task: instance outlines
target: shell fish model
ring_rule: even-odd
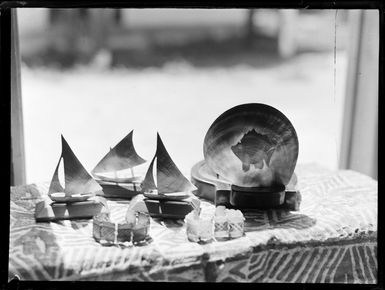
[[[262,169],[264,164],[264,159],[268,166],[273,153],[275,149],[274,142],[270,139],[268,135],[262,135],[256,132],[254,128],[252,130],[245,134],[239,142],[235,145],[230,148],[236,156],[242,161],[242,168],[244,172],[250,170],[250,165],[253,165],[257,168]]]
[[[225,112],[216,119],[207,132],[204,142],[204,157],[209,167],[220,177],[229,180],[232,184],[243,187],[268,187],[276,185],[287,185],[294,172],[298,156],[298,141],[296,132],[290,121],[278,110],[268,105],[257,103],[250,103],[237,106]]]

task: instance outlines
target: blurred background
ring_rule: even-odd
[[[316,163],[332,170],[349,166],[340,159],[352,160],[352,149],[347,149],[352,142],[351,133],[344,137],[343,123],[353,124],[346,117],[347,93],[352,86],[350,74],[357,76],[350,59],[352,42],[361,16],[351,16],[353,12],[345,10],[215,9],[52,9],[25,8],[17,10],[21,61],[21,86],[26,183],[50,181],[61,151],[60,134],[64,136],[83,165],[90,171],[113,146],[134,128],[134,145],[139,155],[150,161],[156,149],[156,132],[158,131],[171,157],[185,175],[189,177],[191,167],[203,158],[203,141],[208,128],[221,113],[239,104],[253,102],[269,104],[284,113],[291,121],[297,132],[300,144],[298,163]],[[375,57],[367,74],[376,80],[377,69]],[[370,44],[378,51],[378,31],[374,30],[377,40]],[[366,18],[379,17],[376,10]],[[148,163],[137,169],[145,173]],[[376,178],[376,173],[363,172]],[[372,115],[377,105],[368,112]],[[349,157],[340,157],[349,152]],[[370,164],[377,162],[375,157]]]

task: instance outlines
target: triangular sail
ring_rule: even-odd
[[[183,192],[190,191],[196,189],[194,185],[182,174],[173,161],[169,155],[158,133],[157,136],[157,149],[156,153],[157,161],[157,185],[158,193],[164,193]]]
[[[154,179],[153,171],[153,167],[156,156],[157,155],[155,155],[152,160],[146,174],[144,179],[141,185],[142,190],[145,191],[150,191],[156,189],[156,185]]]
[[[133,145],[132,136],[133,138],[133,130],[125,137],[114,147],[105,155],[92,171],[92,173],[98,173],[116,171],[131,168],[137,166],[146,162],[146,161],[138,155]]]
[[[65,185],[64,190],[67,194],[82,194],[89,193],[101,190],[100,186],[91,176],[86,170],[75,155],[62,135],[62,156],[64,164]]]
[[[56,192],[64,192],[64,188],[62,186],[59,180],[58,172],[59,170],[59,166],[62,160],[62,156],[61,155],[57,164],[56,168],[51,181],[49,189],[48,194],[49,195]]]

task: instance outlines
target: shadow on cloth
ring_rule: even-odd
[[[245,231],[256,231],[270,229],[276,229],[280,228],[289,229],[297,229],[299,230],[309,228],[315,225],[317,221],[315,219],[303,214],[298,213],[283,209],[281,210],[274,210],[270,209],[265,211],[261,210],[250,212],[244,213],[246,219],[245,222]]]
[[[157,218],[153,218],[154,222],[156,222],[161,225],[168,228],[169,229],[173,230],[177,230],[177,231],[181,229],[184,225],[184,220],[180,219],[167,219]]]

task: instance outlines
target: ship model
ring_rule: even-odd
[[[157,134],[157,147],[156,152],[152,160],[142,183],[142,189],[146,197],[158,199],[176,200],[185,198],[189,196],[191,191],[196,189],[194,185],[182,174],[169,155],[161,139],[159,134]],[[156,160],[156,168],[153,167]]]
[[[173,218],[183,218],[194,209],[192,199],[194,196],[191,192],[197,189],[181,172],[175,164],[168,153],[158,133],[157,136],[157,145],[156,152],[150,164],[144,179],[141,185],[144,197],[144,201],[149,213],[152,217]]]
[[[78,159],[63,136],[61,135],[62,151],[51,181],[48,192],[48,198],[36,204],[35,215],[36,221],[46,221],[67,219],[80,218],[91,218],[101,210],[105,203],[102,199],[94,197],[103,190],[100,186],[92,177],[83,166]],[[64,184],[62,184],[59,178],[59,169],[61,164],[63,164],[64,172]]]
[[[129,134],[122,139],[115,147],[111,148],[107,154],[103,157],[91,172],[92,174],[103,189],[103,195],[106,197],[130,199],[141,192],[141,176],[135,176],[134,168],[146,162],[146,160],[140,157],[135,150],[133,143],[133,129]]]

